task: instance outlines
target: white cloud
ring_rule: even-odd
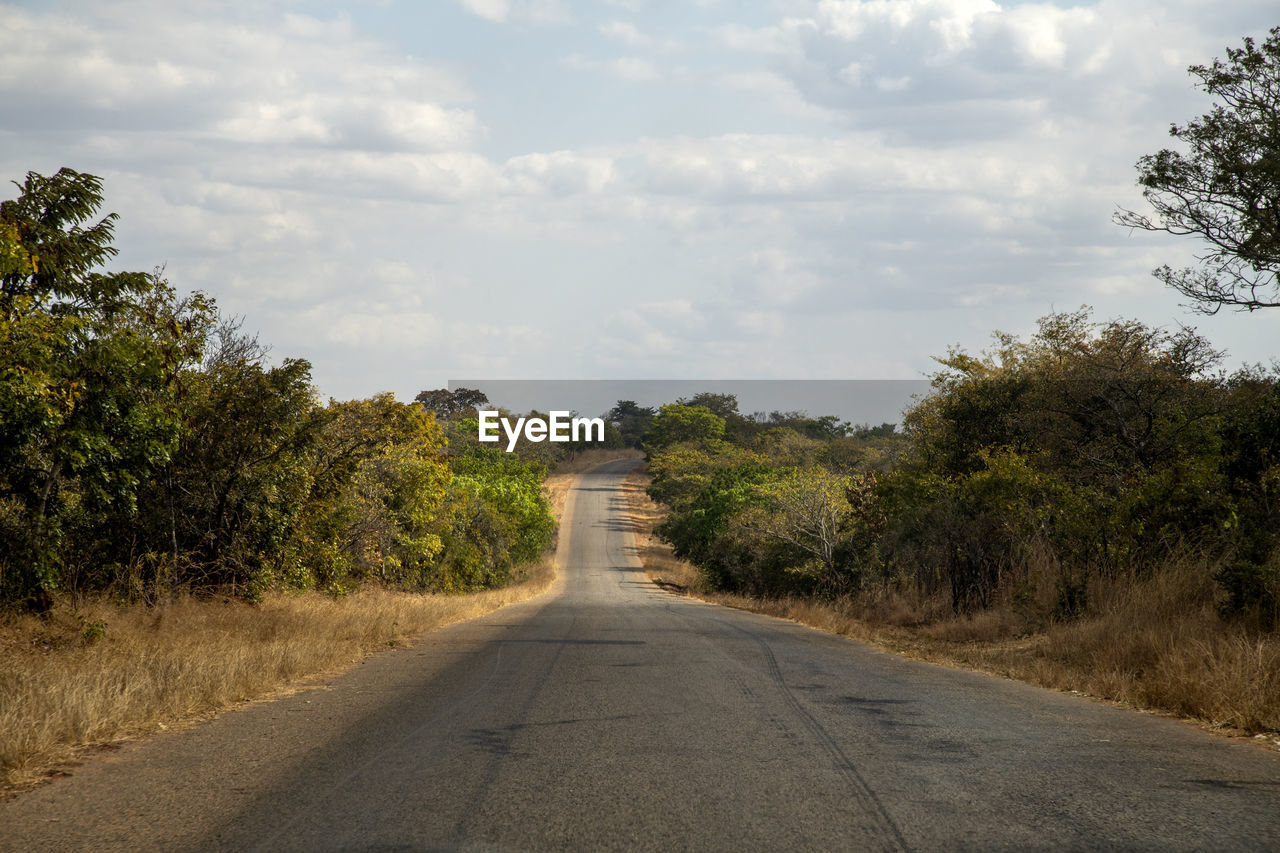
[[[498,22],[505,21],[511,12],[511,3],[507,0],[461,0],[462,6],[472,13],[487,20]]]
[[[879,91],[886,92],[900,92],[908,88],[911,84],[911,78],[908,74],[897,77],[878,77],[875,81],[875,86]]]
[[[302,95],[295,98],[281,97],[259,101],[243,101],[228,108],[233,113],[210,128],[213,135],[234,143],[275,143],[330,146],[350,149],[445,151],[469,148],[482,131],[474,114],[470,110],[451,109],[398,97],[371,100],[353,95],[339,96]]]
[[[513,180],[515,186],[524,191],[532,193],[548,192],[559,196],[581,193],[601,193],[619,179],[614,162],[610,157],[584,155],[568,151],[545,153],[535,153],[513,158],[506,163],[505,174]]]
[[[1066,61],[1069,47],[1081,46],[1096,38],[1106,26],[1100,26],[1097,16],[1091,9],[1077,8],[1062,10],[1052,7],[1026,6],[1011,9],[1002,16],[1001,21],[1008,36],[1015,45],[1015,49],[1033,66],[1062,69]],[[1092,54],[1091,61],[1096,64]]]
[[[817,7],[816,20],[824,30],[842,39],[853,41],[868,33],[899,32],[922,26],[933,32],[943,51],[952,53],[970,46],[973,27],[978,18],[1000,12],[1000,7],[991,0],[822,0]]]
[[[794,81],[779,73],[771,71],[755,70],[727,73],[719,79],[722,86],[762,96],[781,114],[833,123],[843,124],[844,114],[840,111],[826,108],[809,102],[800,91]]]
[[[469,13],[498,24],[512,21],[537,25],[554,25],[567,24],[573,22],[573,16],[564,0],[458,0]]]
[[[800,53],[803,38],[818,31],[818,23],[811,19],[788,18],[777,25],[761,27],[751,27],[740,24],[726,24],[716,29],[715,34],[719,43],[730,49],[754,53],[780,55]]]
[[[948,193],[1011,199],[1030,197],[1051,201],[1055,193],[1068,191],[1079,174],[1080,165],[1044,159],[1016,142],[1000,145],[974,144],[943,150],[892,143],[877,133],[853,133],[825,140],[791,136],[732,135],[703,139],[649,140],[638,147],[645,164],[644,174],[652,190],[676,195],[687,194],[731,200],[790,198],[796,200],[848,199],[859,194],[891,191]]]
[[[749,256],[749,262],[754,273],[752,277],[753,297],[750,304],[777,304],[791,302],[802,296],[815,290],[819,285],[819,279],[805,263],[786,249],[776,246],[755,250]]]
[[[1184,66],[1221,52],[1220,39],[1191,21],[1204,14],[1188,4],[1106,0],[1094,5],[1003,4],[988,0],[820,0],[806,14],[763,26],[726,25],[718,33],[721,43],[733,50],[774,55],[777,72],[787,74],[803,97],[817,108],[843,111],[856,126],[894,128],[907,135],[929,134],[936,142],[980,132],[994,138],[1022,131],[982,113],[1007,101],[1048,98],[1056,116],[1112,125],[1155,119],[1154,107],[1192,103]],[[932,104],[948,112],[924,126],[913,109]]]
[[[651,61],[637,57],[624,57],[602,60],[588,58],[578,54],[572,54],[564,59],[564,66],[573,70],[607,74],[616,78],[633,82],[645,82],[657,80],[662,76]]]
[[[103,4],[94,9],[100,17],[51,22],[17,10],[6,18],[14,25],[0,31],[0,97],[20,101],[35,97],[31,81],[40,81],[38,103],[45,120],[73,122],[80,133],[95,131],[94,123],[115,127],[134,110],[143,130],[150,124],[236,143],[288,143],[374,149],[439,150],[467,147],[483,130],[472,111],[449,104],[471,97],[451,73],[391,53],[382,45],[357,36],[345,18],[324,21],[291,13],[278,19],[276,28],[249,28],[230,22],[206,22],[198,28],[179,13],[130,15],[128,4]]]
[[[642,47],[650,45],[652,40],[638,29],[632,22],[612,20],[599,25],[600,32],[607,37],[632,47]]]

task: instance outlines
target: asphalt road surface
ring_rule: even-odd
[[[638,567],[619,489],[626,461],[584,474],[573,495],[559,581],[543,596],[432,634],[414,648],[378,655],[323,688],[264,703],[87,761],[69,776],[0,805],[0,849],[343,851],[637,849],[662,850],[1029,850],[1280,850],[1280,756],[1181,724],[986,676],[915,663],[797,625],[676,597],[649,584]]]

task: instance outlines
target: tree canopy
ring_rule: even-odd
[[[103,272],[98,268],[116,253],[111,244],[114,215],[92,222],[102,201],[100,179],[64,168],[51,177],[28,172],[17,199],[0,202],[4,264],[0,280],[0,504],[4,504],[0,541],[14,560],[8,573],[0,574],[5,593],[17,596],[54,589],[57,546],[67,526],[134,509],[140,484],[155,466],[166,463],[177,447],[180,425],[176,407],[181,370],[199,357],[212,315],[211,303],[199,294],[180,301],[159,273]]]
[[[1173,125],[1169,133],[1187,146],[1186,154],[1167,149],[1143,157],[1136,163],[1143,195],[1154,211],[1154,217],[1123,208],[1113,217],[1119,225],[1200,238],[1208,245],[1198,256],[1199,266],[1175,270],[1167,265],[1152,271],[1156,277],[1191,300],[1193,308],[1212,315],[1225,306],[1240,310],[1280,307],[1280,30],[1277,26],[1260,46],[1246,37],[1241,48],[1227,48],[1227,59],[1188,68],[1200,87],[1218,100],[1211,111],[1183,125]]]
[[[318,402],[308,361],[290,357],[268,362],[269,348],[242,331],[243,319],[219,315],[212,300],[199,293],[179,297],[161,274],[104,270],[113,256],[114,213],[101,217],[102,182],[95,176],[64,168],[52,176],[28,172],[16,198],[0,202],[0,605],[48,610],[58,597],[107,590],[122,597],[158,601],[178,590],[213,590],[254,598],[273,587],[316,588],[338,595],[367,581],[408,589],[462,591],[505,583],[550,544],[556,522],[540,489],[547,467],[536,459],[478,452],[473,415],[486,396],[475,389],[426,391],[409,405],[384,392],[365,400]],[[459,439],[450,454],[451,429]]]

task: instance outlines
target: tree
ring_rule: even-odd
[[[338,414],[316,408],[310,377],[310,364],[304,360],[286,359],[277,368],[243,360],[219,364],[188,377],[180,444],[173,455],[169,478],[176,507],[176,537],[201,577],[190,579],[208,585],[224,585],[254,593],[270,582],[275,559],[293,532],[307,500],[311,484],[324,473],[308,470],[324,424]]]
[[[0,220],[0,280],[12,276],[29,276],[38,264],[38,258],[34,258],[23,245],[20,232],[16,223]]]
[[[791,468],[780,478],[763,483],[758,489],[764,506],[750,509],[741,515],[740,524],[765,538],[792,546],[812,559],[795,570],[812,576],[820,585],[835,593],[848,592],[852,578],[838,566],[838,550],[853,517],[853,507],[846,494],[850,481],[819,468]]]
[[[488,446],[471,445],[451,459],[452,476],[437,525],[443,549],[430,572],[422,577],[422,587],[448,592],[459,592],[501,585],[511,580],[516,566],[535,560],[551,543],[556,523],[549,504],[540,487],[547,471],[544,466]]]
[[[434,413],[438,419],[445,420],[457,417],[476,417],[476,412],[480,407],[489,405],[489,400],[484,393],[476,389],[459,388],[455,392],[447,389],[424,390],[415,397],[415,401],[421,404],[426,410]]]
[[[639,447],[656,413],[654,408],[641,406],[631,400],[620,400],[605,416],[606,421],[617,426],[625,445],[629,447]]]
[[[342,402],[330,401],[319,436],[308,457],[311,486],[306,508],[292,542],[302,568],[308,570],[291,579],[298,585],[315,584],[333,593],[346,589],[348,581],[373,577],[390,586],[418,586],[442,548],[441,538],[432,528],[450,478],[443,431],[432,415],[416,404],[401,404],[388,392],[367,399]]]
[[[703,406],[687,406],[676,403],[664,405],[652,422],[644,438],[644,445],[651,450],[663,449],[673,444],[688,442],[704,448],[711,448],[724,438],[726,421]]]
[[[10,507],[7,517],[18,521],[0,526],[0,548],[12,561],[10,576],[0,564],[0,583],[11,596],[46,595],[59,586],[56,567],[63,530],[72,514],[82,523],[93,523],[109,514],[132,514],[140,483],[175,450],[179,428],[176,398],[182,369],[199,357],[213,305],[200,294],[180,301],[159,273],[97,271],[116,251],[111,245],[114,215],[92,222],[102,199],[100,178],[64,168],[51,178],[28,172],[18,198],[0,203],[0,232],[3,236],[0,266],[0,502]]]
[[[689,398],[681,398],[676,401],[679,405],[691,407],[704,407],[719,417],[727,420],[733,416],[738,415],[738,403],[736,395],[707,392],[701,392]]]
[[[1118,210],[1113,220],[1121,225],[1177,235],[1197,235],[1209,245],[1198,257],[1200,268],[1172,269],[1167,265],[1153,271],[1153,275],[1191,300],[1195,309],[1211,315],[1225,306],[1247,311],[1280,306],[1280,27],[1275,27],[1260,47],[1247,37],[1240,49],[1227,48],[1227,61],[1215,59],[1210,66],[1194,65],[1187,70],[1199,80],[1197,86],[1220,100],[1210,112],[1182,126],[1173,125],[1169,134],[1189,147],[1187,155],[1167,149],[1141,158],[1137,164],[1143,195],[1155,211],[1154,218],[1127,209]]]

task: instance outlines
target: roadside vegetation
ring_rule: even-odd
[[[1280,708],[1275,677],[1280,668],[1280,637],[1220,617],[1217,592],[1203,565],[1182,565],[1145,583],[1117,583],[1095,590],[1090,610],[1074,619],[1050,621],[1037,629],[1026,627],[1022,614],[1007,606],[970,614],[955,614],[941,598],[898,593],[831,598],[789,594],[770,596],[708,589],[696,566],[677,557],[656,532],[667,512],[647,495],[650,475],[638,469],[629,476],[627,485],[640,556],[648,576],[666,590],[781,618],[868,642],[920,660],[971,668],[1048,687],[1116,701],[1135,708],[1175,714],[1233,734],[1251,734],[1266,743],[1280,748]]]
[[[434,405],[398,402],[388,393],[354,401],[320,400],[303,359],[278,358],[200,293],[180,298],[158,270],[149,274],[100,272],[111,256],[112,216],[94,221],[101,199],[99,179],[65,169],[50,177],[28,174],[18,198],[0,206],[3,268],[0,289],[0,604],[43,612],[61,598],[103,593],[130,600],[161,603],[175,591],[212,591],[254,601],[270,589],[316,590],[339,595],[370,581],[394,590],[468,592],[507,584],[517,565],[534,560],[549,545],[555,524],[539,485],[563,452],[560,447],[506,453],[475,441],[473,400],[451,402],[450,391],[423,393]]]
[[[315,591],[265,593],[258,601],[180,594],[150,606],[95,595],[77,606],[61,603],[44,616],[12,614],[0,624],[0,657],[5,663],[0,690],[0,791],[39,782],[89,750],[207,718],[248,701],[315,684],[377,651],[408,644],[424,632],[479,615],[543,592],[553,577],[549,566],[542,564],[524,568],[525,579],[502,588],[465,595],[407,593],[370,584],[341,598]]]
[[[66,168],[51,177],[30,173],[0,212],[0,787],[25,783],[84,749],[196,718],[347,664],[429,629],[482,613],[544,590],[553,574],[546,563],[569,474],[548,479],[549,470],[583,464],[583,446],[521,443],[512,454],[477,442],[475,410],[489,402],[475,389],[425,391],[407,405],[387,393],[352,401],[321,400],[303,359],[278,358],[201,293],[180,297],[160,271],[108,273],[114,217],[96,218],[102,199],[99,179]]]

